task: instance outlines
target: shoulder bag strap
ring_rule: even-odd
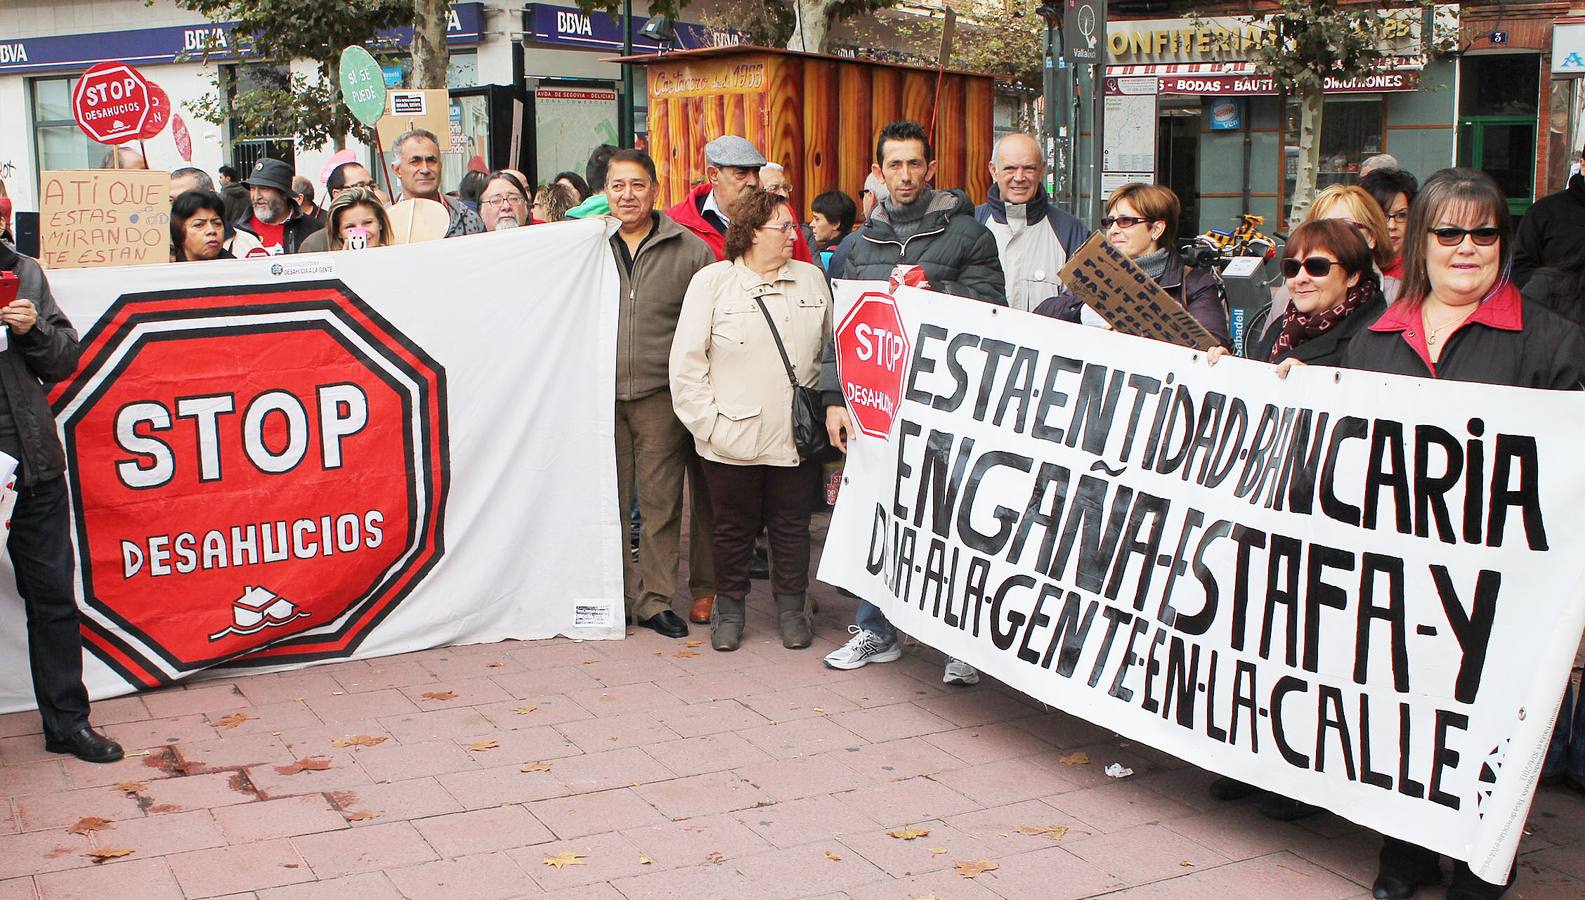
[[[799,386],[795,376],[793,368],[773,319],[762,299],[756,296],[755,301],[768,324],[782,361],[790,383],[795,389]]]

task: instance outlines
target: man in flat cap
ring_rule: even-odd
[[[760,187],[760,170],[768,162],[753,144],[740,136],[726,135],[708,142],[705,147],[706,182],[693,189],[682,201],[667,211],[667,215],[707,243],[719,261],[724,258],[724,243],[733,205],[743,193]],[[800,231],[794,250],[794,259],[812,263],[812,257]]]

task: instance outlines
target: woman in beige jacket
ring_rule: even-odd
[[[808,601],[810,544],[809,525],[820,477],[816,462],[799,459],[792,431],[793,389],[776,343],[778,333],[798,383],[812,388],[818,384],[822,349],[831,332],[831,296],[819,267],[792,260],[797,224],[785,197],[753,190],[734,204],[725,241],[726,260],[702,268],[691,281],[681,311],[670,355],[670,383],[676,415],[694,436],[715,514],[714,544],[717,590],[712,619],[712,647],[723,652],[738,649],[743,628],[750,562],[756,534],[765,527],[774,565],[773,591],[778,605],[784,647],[800,650],[813,642]]]

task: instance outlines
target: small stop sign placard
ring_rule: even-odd
[[[119,144],[138,139],[147,122],[151,106],[150,83],[133,67],[124,63],[99,63],[87,70],[81,78],[73,94],[73,111],[76,122],[85,133],[99,143]]]
[[[840,385],[855,424],[864,434],[885,440],[890,433],[901,396],[911,345],[892,296],[877,291],[862,295],[844,318],[835,335]]]

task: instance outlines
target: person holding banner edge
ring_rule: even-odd
[[[1428,178],[1411,206],[1404,245],[1404,283],[1400,298],[1352,341],[1344,358],[1344,367],[1395,374],[1554,390],[1585,389],[1585,338],[1574,324],[1523,297],[1509,279],[1514,253],[1510,215],[1504,192],[1485,172],[1456,168],[1441,170]],[[1385,837],[1372,895],[1379,900],[1406,900],[1422,887],[1442,882],[1438,853],[1398,838]],[[1447,896],[1451,900],[1485,900],[1502,896],[1508,885],[1491,884],[1476,877],[1464,861],[1457,861]]]
[[[47,752],[73,755],[87,762],[108,763],[123,759],[122,747],[90,726],[89,699],[82,680],[82,639],[74,583],[74,559],[65,473],[66,461],[42,383],[65,380],[77,366],[80,350],[75,329],[55,303],[41,266],[5,244],[0,244],[0,272],[16,273],[17,294],[0,312],[0,322],[9,330],[9,347],[0,356],[0,450],[18,459],[17,496],[7,546],[26,613],[31,674]]]

